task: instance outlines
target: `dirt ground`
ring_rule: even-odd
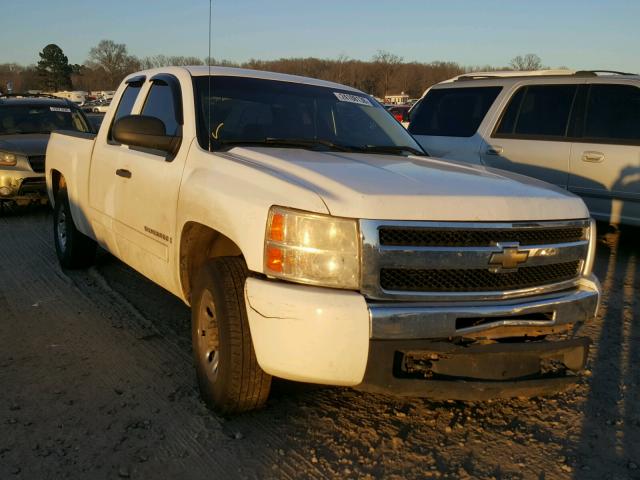
[[[640,229],[629,229],[600,236],[596,269],[606,291],[598,320],[587,329],[595,341],[586,376],[568,393],[549,398],[483,403],[437,402],[372,395],[341,388],[327,388],[279,382],[265,410],[233,418],[223,418],[208,411],[198,396],[191,357],[188,310],[182,303],[107,254],[100,254],[96,268],[79,272],[61,272],[52,245],[51,217],[46,209],[0,216],[0,479],[88,479],[337,478],[385,478],[624,479],[640,477]]]

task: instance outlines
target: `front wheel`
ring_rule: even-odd
[[[192,340],[197,379],[202,396],[209,406],[220,413],[233,414],[256,409],[264,405],[268,397],[271,383],[271,376],[265,373],[258,365],[250,333],[244,297],[244,285],[248,271],[243,259],[236,257],[221,257],[207,262],[202,266],[195,279],[192,297]]]
[[[56,197],[53,216],[53,224],[55,248],[60,265],[64,268],[72,269],[85,268],[91,265],[94,261],[97,246],[94,240],[86,236],[77,229],[74,223],[71,212],[66,187],[61,187]]]

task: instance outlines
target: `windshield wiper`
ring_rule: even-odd
[[[397,153],[408,152],[415,155],[422,156],[428,155],[425,152],[413,147],[408,146],[386,145],[365,145],[361,147],[363,151],[373,153]]]
[[[224,139],[214,141],[225,146],[240,146],[242,145],[257,146],[291,147],[312,149],[318,147],[324,147],[327,149],[348,152],[356,151],[360,148],[353,147],[337,144],[327,140],[319,139],[291,138],[281,138],[267,137],[267,138],[255,140],[246,139]]]

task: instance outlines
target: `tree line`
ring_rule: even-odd
[[[477,66],[463,66],[455,62],[437,61],[428,63],[414,62],[405,62],[403,57],[386,51],[379,51],[369,60],[358,60],[342,55],[335,59],[305,58],[283,58],[276,60],[251,60],[239,63],[223,60],[210,59],[213,65],[231,66],[307,76],[346,84],[380,97],[385,95],[404,92],[414,98],[420,97],[426,88],[445,79],[464,73],[481,70],[535,70],[543,68],[540,58],[534,54],[514,57],[507,67]],[[70,64],[67,57],[59,46],[52,44],[45,46],[39,54],[39,61],[34,65],[25,66],[12,63],[0,64],[0,92],[6,91],[7,85],[11,83],[14,92],[25,92],[31,90],[51,91],[70,90],[96,91],[103,90],[114,90],[125,76],[138,70],[173,65],[206,65],[208,60],[192,56],[174,56],[158,55],[139,58],[129,53],[126,45],[109,40],[102,40],[89,51],[86,61],[82,64]]]

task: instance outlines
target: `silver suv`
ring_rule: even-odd
[[[435,156],[509,170],[543,180],[567,189],[583,197],[595,218],[613,223],[640,225],[640,75],[615,72],[555,70],[531,72],[493,72],[464,74],[429,88],[411,113],[409,130],[427,151]]]

